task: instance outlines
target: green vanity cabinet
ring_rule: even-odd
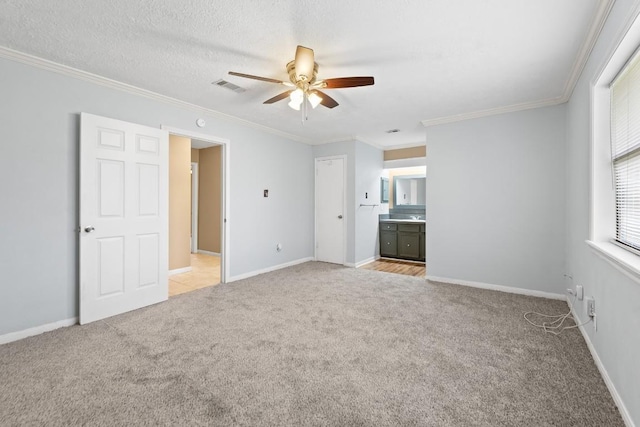
[[[425,224],[413,223],[380,222],[380,256],[387,257],[414,260],[425,260],[424,237]]]
[[[380,231],[380,255],[387,257],[397,257],[397,233],[394,229],[394,231]]]

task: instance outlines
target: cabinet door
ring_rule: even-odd
[[[386,256],[393,257],[397,256],[397,233],[394,231],[380,231],[380,256]]]
[[[425,260],[425,251],[426,253],[425,244],[425,233],[423,232],[420,233],[419,253],[420,254],[419,259],[423,261]]]
[[[419,246],[420,248],[420,233],[398,232],[398,255],[403,258],[414,259],[419,259],[420,255]]]

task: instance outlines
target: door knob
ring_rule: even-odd
[[[94,231],[96,229],[92,226],[88,226],[84,228],[84,230],[86,233],[90,233]]]
[[[338,215],[338,219],[342,219],[343,217],[343,215]]]

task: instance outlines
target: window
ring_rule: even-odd
[[[600,256],[640,283],[640,52],[640,6],[634,16],[622,33],[624,35],[592,82],[591,91],[591,162],[590,233],[586,243]]]
[[[636,54],[611,85],[610,89],[611,97],[611,139],[612,165],[615,193],[615,219],[616,223],[615,236],[616,243],[640,252],[640,55]]]

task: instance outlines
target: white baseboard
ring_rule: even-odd
[[[315,260],[315,257],[307,257],[274,266],[259,270],[257,270],[247,273],[245,273],[228,278],[226,283],[229,283],[248,278],[258,275],[274,271],[296,265]]]
[[[374,256],[359,262],[355,263],[354,267],[357,268],[358,268],[364,265],[374,262],[380,258],[379,256]]]
[[[622,417],[624,422],[627,427],[636,427],[621,397],[618,392],[601,360],[584,327],[593,323],[588,323],[585,325],[581,325],[578,327],[585,341],[595,363],[618,409]],[[580,318],[573,307],[571,307],[573,317],[577,322],[581,323]]]
[[[430,276],[428,274],[425,278],[429,281],[446,283],[478,288],[499,291],[509,293],[519,294],[528,296],[532,296],[558,300],[566,300],[566,296],[562,294],[558,294],[541,291],[498,285],[454,279]]]
[[[190,272],[192,271],[192,267],[190,265],[189,267],[179,268],[180,269],[169,270],[168,275],[170,276],[174,275],[179,274]]]
[[[198,249],[197,253],[207,255],[220,257],[221,255],[222,254],[214,252],[203,250]]]
[[[27,329],[20,331],[13,332],[0,336],[0,345],[19,340],[32,336],[38,335],[47,332],[60,328],[74,325],[78,323],[78,317],[68,319],[43,325]]]

